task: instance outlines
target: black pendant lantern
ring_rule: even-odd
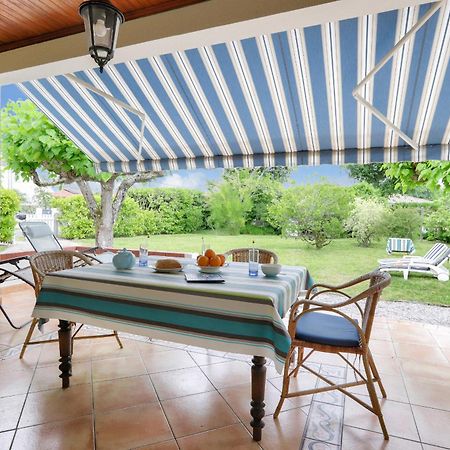
[[[89,48],[89,53],[99,66],[102,73],[103,67],[112,59],[117,41],[118,33],[120,24],[124,22],[124,17],[122,13],[107,0],[101,0],[97,1],[86,1],[81,4],[79,8],[79,13],[83,19],[88,38]]]

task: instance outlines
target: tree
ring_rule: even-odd
[[[346,229],[352,233],[352,235],[357,241],[360,246],[369,247],[373,240],[377,239],[383,233],[383,223],[386,212],[386,206],[381,200],[374,198],[356,198],[352,209],[345,223]]]
[[[4,158],[8,168],[12,170],[24,180],[31,180],[39,187],[51,186],[76,182],[86,202],[90,214],[95,223],[96,237],[96,245],[104,247],[111,246],[113,242],[113,227],[126,194],[130,187],[136,183],[150,180],[160,174],[153,172],[131,174],[105,173],[96,174],[92,161],[49,120],[42,112],[38,111],[30,100],[10,102],[0,112],[0,131]],[[91,182],[100,183],[100,201],[96,201]]]
[[[417,162],[387,163],[383,165],[386,175],[395,185],[397,189],[401,189],[404,193],[412,189],[425,186],[432,191],[450,191],[450,162],[442,161],[426,161],[424,162]]]
[[[245,216],[251,207],[251,201],[248,192],[242,190],[228,182],[223,182],[213,187],[210,192],[209,199],[210,212],[209,223],[213,228],[226,230],[231,234],[238,234],[245,224]]]
[[[246,213],[245,218],[245,224],[260,227],[268,226],[268,207],[275,199],[280,197],[284,182],[288,180],[292,169],[285,167],[276,167],[266,168],[260,167],[258,168],[249,169],[241,168],[225,169],[223,177],[223,182],[232,184],[235,188],[239,190],[241,196],[249,197],[251,201],[251,206]]]
[[[299,237],[319,249],[329,244],[333,238],[341,237],[344,233],[342,224],[348,215],[353,196],[348,188],[329,184],[319,184],[294,187],[285,190],[280,200],[273,203],[269,210],[272,226],[279,228],[286,237]]]
[[[397,191],[396,184],[394,180],[386,177],[384,163],[371,163],[369,164],[348,164],[346,167],[351,177],[361,182],[366,182],[378,189],[383,196],[387,196],[391,195]]]

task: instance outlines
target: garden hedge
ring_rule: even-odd
[[[13,190],[4,189],[0,189],[0,242],[8,243],[13,241],[15,225],[16,225],[15,215],[19,210],[20,204],[20,200],[18,194]]]

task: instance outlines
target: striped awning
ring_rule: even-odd
[[[93,69],[26,82],[19,85],[32,101],[93,160],[98,170],[124,172],[169,169],[331,164],[389,162],[405,160],[450,159],[450,2],[445,0],[439,4],[424,4],[391,11],[228,42],[107,66],[103,74]],[[391,58],[384,58],[393,48],[405,35]],[[370,73],[379,61],[383,62],[376,74]],[[353,94],[359,95],[362,100],[357,101]]]

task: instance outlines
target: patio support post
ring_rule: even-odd
[[[262,436],[262,429],[264,426],[263,420],[265,413],[264,409],[265,405],[264,401],[266,377],[266,369],[265,365],[266,361],[265,357],[254,356],[252,360],[253,365],[251,369],[252,385],[252,397],[250,413],[253,419],[250,424],[253,428],[253,440],[260,441]]]
[[[59,376],[62,380],[62,388],[68,388],[70,385],[70,378],[72,375],[72,367],[71,358],[72,352],[71,329],[72,327],[70,322],[63,320],[59,320],[59,326],[58,335],[59,339],[60,359],[59,358],[60,363],[59,368],[61,372]]]

